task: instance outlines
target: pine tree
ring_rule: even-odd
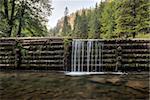
[[[137,24],[137,10],[139,5],[139,1],[142,1],[140,0],[122,0],[124,1],[120,1],[119,4],[117,12],[117,18],[116,22],[117,24],[116,29],[116,33],[119,33],[119,37],[124,37],[126,38],[132,36],[134,38],[137,32],[136,28]]]
[[[68,8],[66,6],[64,14],[65,15],[64,18],[62,32],[63,37],[64,36],[68,36],[70,31],[71,31],[71,26],[69,25],[68,18]]]
[[[100,38],[100,22],[98,18],[98,7],[96,2],[95,11],[93,12],[95,12],[94,25],[94,38],[96,39]]]
[[[99,6],[98,5],[98,10],[97,14],[99,22],[100,33],[102,33],[102,22],[103,18],[102,20],[102,14],[104,10],[105,4],[107,2],[105,2],[101,0]],[[102,34],[100,34],[99,38],[103,38]]]
[[[84,9],[82,12],[81,21],[80,28],[81,34],[81,38],[88,38],[88,23],[86,13]]]
[[[104,38],[111,38],[115,37],[114,31],[115,29],[115,6],[114,2],[105,2],[104,11],[103,9],[101,21],[102,27],[101,28],[102,34]]]
[[[78,13],[77,11],[76,14],[74,22],[73,32],[72,36],[78,38],[80,37],[81,33],[80,29],[81,17]]]
[[[91,10],[88,10],[87,14],[88,26],[88,38],[92,38],[90,39],[94,38],[94,34],[95,36],[94,32],[95,33],[94,30],[95,25],[94,24],[95,20],[92,19],[95,19],[95,11],[94,13],[93,9],[89,9]]]
[[[135,28],[137,33],[137,34],[141,34],[142,33],[146,34],[150,33],[150,14],[149,10],[150,4],[149,0],[137,0],[139,1],[138,4],[138,8],[136,8],[137,12],[136,18],[137,24]]]

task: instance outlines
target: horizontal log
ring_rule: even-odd
[[[43,60],[39,59],[37,60],[23,60],[21,61],[28,62],[63,62],[63,60]]]
[[[149,67],[149,64],[130,64],[126,63],[128,64],[124,64],[121,66],[128,67],[139,67],[137,66],[144,67]]]
[[[56,51],[29,51],[28,54],[40,54],[38,55],[43,54],[48,54],[46,55],[51,54],[57,54],[55,53],[60,54],[65,52],[62,50],[58,50]]]
[[[7,54],[5,55],[13,54],[15,52],[13,51],[0,51],[0,54]]]
[[[13,46],[7,46],[3,47],[5,46],[1,47],[0,45],[0,51],[5,50],[11,50],[15,49],[15,46],[11,47]]]
[[[16,44],[11,42],[10,43],[8,42],[4,43],[6,42],[0,42],[0,46],[14,46]]]
[[[126,57],[130,57],[128,58],[133,57],[150,57],[150,54],[122,54],[122,56]]]
[[[89,67],[93,66],[94,68],[94,66],[101,67],[106,67],[110,66],[111,68],[111,66],[114,67],[117,65],[115,64],[107,64],[109,63],[105,64],[104,63],[102,64],[89,64]],[[84,63],[83,66],[83,67],[87,67],[88,65]],[[78,64],[76,64],[76,67],[78,67]],[[82,65],[81,63],[80,68]]]
[[[122,64],[149,64],[149,62],[147,61],[134,61],[130,62],[126,61],[128,62],[122,61]]]
[[[10,58],[6,57],[4,58],[3,56],[3,59],[0,55],[0,61],[3,60],[15,60],[15,57],[8,57]]]
[[[30,41],[26,42],[24,42],[20,43],[24,46],[29,45],[63,45],[65,43],[62,41]]]
[[[62,64],[64,63],[61,61],[57,62],[56,60],[55,62],[49,61],[45,62],[47,61],[40,62],[39,60],[39,62],[31,61],[23,61],[20,63],[25,64],[45,64],[49,65],[54,64],[59,64],[57,65]]]
[[[32,45],[34,46],[29,45],[27,46],[23,46],[23,48],[30,49],[38,49],[36,48],[40,49],[53,48],[64,48],[64,45]]]
[[[16,62],[14,61],[2,61],[4,62],[0,62],[0,64],[14,64]]]
[[[0,67],[15,67],[15,64],[0,64]]]
[[[54,68],[60,67],[64,67],[63,64],[21,64],[20,67],[56,67]]]
[[[125,50],[121,52],[123,53],[121,54],[149,54],[150,52],[150,51],[146,50]]]
[[[64,57],[65,56],[55,55],[53,56],[38,56],[33,59],[37,60],[36,59],[46,60],[47,58],[47,60],[54,59],[63,59]],[[22,59],[30,60],[34,58],[31,56],[22,56]]]

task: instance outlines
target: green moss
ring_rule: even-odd
[[[70,45],[71,42],[72,41],[67,38],[65,38],[63,42],[64,42],[64,46],[67,47]]]
[[[141,33],[137,35],[136,34],[136,38],[145,38],[150,39],[150,34],[147,34]]]

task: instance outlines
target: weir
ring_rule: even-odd
[[[1,38],[0,41],[0,70],[35,70],[58,71],[65,71],[66,74],[76,75],[99,74],[119,74],[122,72],[134,72],[149,71],[150,45],[150,40],[148,39],[69,39],[60,38],[42,37],[31,37],[33,38],[25,37],[23,38],[21,37],[17,38]]]
[[[104,44],[98,39],[73,39],[72,43],[72,47],[71,62],[71,70],[70,72],[66,71],[66,75],[76,76],[77,75],[82,75],[99,74],[122,74],[122,72],[119,72],[117,67],[116,67],[114,72],[110,72],[104,71],[103,64],[103,60],[102,56],[103,54],[103,50]]]

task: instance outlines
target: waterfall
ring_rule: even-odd
[[[97,40],[91,39],[87,40],[83,39],[74,39],[72,42],[72,50],[71,65],[71,72],[94,72],[101,71],[97,69],[101,69],[102,62],[101,60],[102,50],[101,52],[102,43],[101,43]]]
[[[71,66],[71,72],[66,74],[69,75],[75,75],[73,74],[77,75],[98,74],[104,74],[103,61],[102,57],[103,53],[103,45],[102,41],[101,41],[97,39],[73,39],[72,44]],[[113,73],[116,74],[121,74],[119,73]]]

